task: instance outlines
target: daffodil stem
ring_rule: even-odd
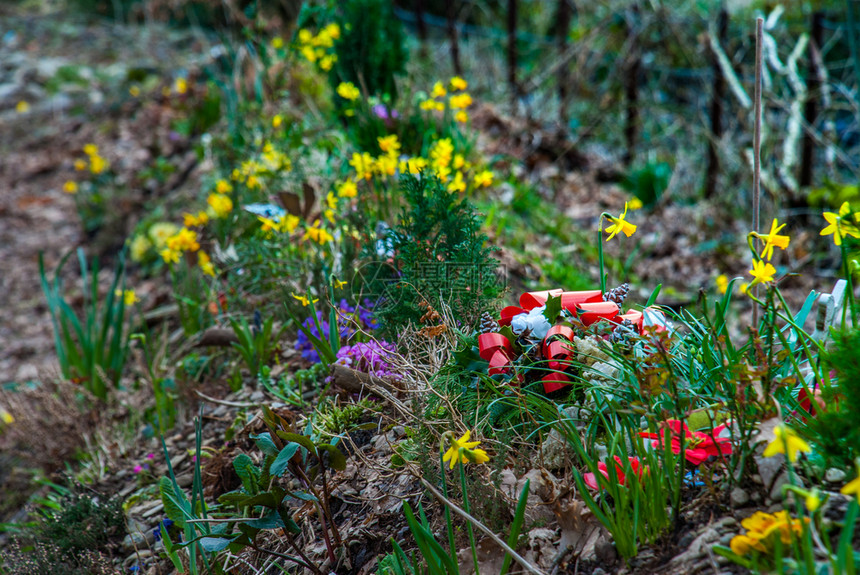
[[[461,483],[461,487],[463,495],[464,509],[467,514],[471,514],[467,491],[465,472],[465,467],[462,460],[462,454],[458,454],[458,464]],[[476,575],[480,575],[475,539],[473,529],[471,523],[467,521],[467,530],[470,542],[475,571]]]
[[[841,254],[845,277],[847,284],[847,288],[845,297],[848,299],[848,306],[843,300],[842,326],[845,327],[846,321],[846,316],[849,305],[851,312],[852,326],[856,326],[856,304],[854,296],[853,279],[848,261],[848,255],[844,240],[840,246]]]
[[[604,272],[604,255],[602,239],[602,227],[603,215],[600,216],[597,237],[598,257],[599,273],[601,294],[606,294],[606,276]]]
[[[453,524],[449,508],[444,505],[444,511],[447,528],[449,547],[449,552],[453,561],[457,562]],[[440,464],[441,478],[443,493],[446,498],[448,497],[446,474],[445,471],[444,452],[440,452]]]

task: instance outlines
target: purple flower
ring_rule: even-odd
[[[385,104],[380,103],[372,106],[372,112],[379,118],[386,121],[386,123],[392,119],[396,119],[400,116],[396,110],[389,110]]]
[[[357,319],[359,328],[366,331],[376,329],[378,325],[371,311],[373,304],[370,300],[366,299],[357,308],[350,305],[346,299],[342,299],[337,306],[338,326],[338,331],[341,341],[349,341],[356,333],[353,322],[353,318]],[[316,313],[317,319],[316,323],[312,317],[307,318],[302,324],[314,337],[325,340],[329,339],[330,325],[321,310]],[[299,330],[295,347],[305,359],[313,363],[320,363],[320,357],[304,330]],[[318,321],[320,330],[316,329]]]
[[[393,371],[393,368],[389,362],[390,357],[396,351],[393,343],[382,341],[372,341],[365,343],[357,343],[353,345],[342,347],[337,354],[337,363],[378,377],[386,377],[394,379],[400,379],[401,375]]]

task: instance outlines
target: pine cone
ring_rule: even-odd
[[[629,319],[625,319],[618,325],[616,327],[609,336],[610,343],[616,343],[627,342],[632,337],[636,335],[635,326]]]
[[[482,312],[479,328],[479,332],[483,334],[488,333],[494,332],[498,331],[500,327],[497,321],[487,312]]]
[[[603,295],[604,301],[610,301],[616,303],[620,308],[627,296],[630,288],[629,283],[625,282],[619,286],[610,290]]]

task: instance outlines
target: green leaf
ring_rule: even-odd
[[[329,444],[322,443],[317,445],[318,448],[328,452],[329,454],[329,466],[334,469],[340,471],[344,470],[346,466],[346,456],[336,447]]]
[[[269,432],[265,432],[257,435],[253,434],[249,434],[249,437],[254,440],[257,445],[265,455],[274,457],[278,455],[279,451]]]
[[[549,295],[543,313],[544,316],[551,325],[554,325],[562,309],[562,301],[560,296],[555,296]]]
[[[515,549],[524,520],[524,515],[529,492],[530,480],[527,479],[521,492],[513,521],[507,542],[508,546]],[[506,575],[513,558],[509,553],[506,553],[500,575]]]
[[[313,441],[303,435],[278,430],[276,433],[278,437],[286,441],[297,443],[306,449],[312,454],[316,455],[317,451]]]
[[[198,542],[205,552],[215,553],[219,552],[226,548],[234,539],[210,537],[201,537]]]
[[[269,472],[271,476],[280,477],[286,469],[290,461],[300,447],[299,443],[293,442],[289,442],[280,452],[270,466]]]
[[[257,483],[259,476],[259,471],[254,464],[252,459],[248,455],[243,453],[236,457],[233,462],[234,469],[241,480],[247,494],[255,495],[258,491]]]
[[[175,524],[181,528],[185,527],[185,516],[183,510],[176,502],[174,498],[174,492],[173,485],[169,477],[164,476],[160,478],[158,485],[159,492],[167,517],[174,521]]]

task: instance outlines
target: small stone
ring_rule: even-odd
[[[750,497],[747,491],[739,487],[735,487],[731,492],[730,499],[732,507],[737,508],[745,506],[750,500]]]
[[[841,483],[846,479],[846,474],[843,470],[836,468],[831,468],[826,471],[825,476],[825,480],[831,483]]]
[[[729,546],[731,541],[735,535],[735,534],[731,533],[727,533],[721,536],[719,541],[721,545],[725,546]]]
[[[726,516],[717,522],[716,525],[718,528],[732,530],[736,530],[738,525],[737,521],[734,517],[730,516]]]
[[[613,542],[605,536],[601,536],[595,546],[595,551],[597,559],[603,564],[611,564],[615,562],[618,556],[617,551]]]
[[[143,533],[137,532],[129,533],[123,540],[121,544],[121,550],[126,553],[131,552],[137,549],[141,549],[147,547],[146,537]]]

